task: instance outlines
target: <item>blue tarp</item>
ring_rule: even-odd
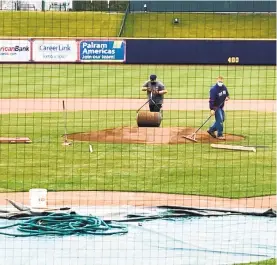
[[[258,261],[276,257],[276,218],[257,216],[235,215],[210,216],[190,216],[179,218],[158,219],[139,222],[126,222],[129,232],[123,235],[103,236],[73,236],[57,237],[49,236],[25,238],[19,238],[0,236],[0,264],[25,265],[131,265],[162,265],[207,264],[212,265],[242,263]],[[78,213],[87,213],[113,219],[130,214],[146,215],[159,213],[165,210],[127,207],[95,207],[91,209],[79,209]],[[0,220],[0,225],[17,221],[5,220]]]

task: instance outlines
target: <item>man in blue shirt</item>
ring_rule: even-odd
[[[210,96],[209,105],[211,113],[211,115],[215,115],[215,121],[213,125],[211,126],[207,132],[214,138],[216,138],[220,140],[225,140],[225,138],[223,135],[223,125],[225,118],[225,114],[223,109],[224,107],[224,102],[229,100],[229,94],[227,88],[223,83],[223,78],[224,77],[220,76],[217,78],[217,82],[210,90]],[[215,133],[217,130],[217,136]]]

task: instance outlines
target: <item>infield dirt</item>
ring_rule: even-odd
[[[155,127],[118,127],[120,128],[105,129],[105,130],[68,134],[68,139],[75,141],[101,142],[110,143],[125,143],[158,144],[182,144],[193,143],[192,141],[188,140],[183,137],[191,134],[196,131],[196,128],[182,127],[157,128]],[[244,140],[243,136],[229,134],[225,134],[226,139],[225,141],[219,140],[213,138],[205,131],[199,131],[196,136],[196,140],[201,143],[233,142]]]

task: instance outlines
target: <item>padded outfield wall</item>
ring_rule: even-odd
[[[231,40],[199,39],[99,39],[83,39],[35,38],[30,39],[23,38],[19,39],[4,39],[0,40],[0,61],[4,63],[16,62],[25,63],[42,63],[46,62],[63,63],[114,63],[141,64],[210,64],[227,65],[231,64],[242,65],[276,65],[276,40]]]

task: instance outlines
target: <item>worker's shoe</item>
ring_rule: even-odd
[[[217,139],[220,140],[225,140],[227,139],[223,136],[217,136]]]
[[[214,131],[212,131],[208,130],[207,132],[211,137],[216,138],[217,138]]]

